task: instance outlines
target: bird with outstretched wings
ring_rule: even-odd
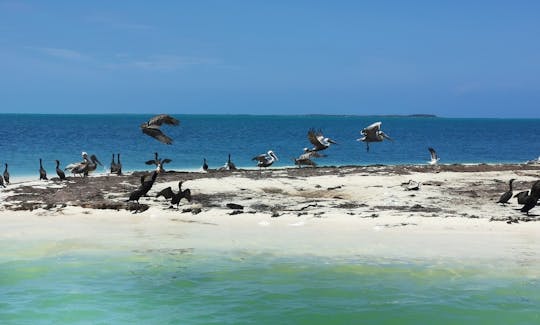
[[[148,135],[154,138],[163,143],[168,144],[172,144],[172,139],[168,136],[163,133],[160,128],[164,124],[175,126],[178,126],[180,122],[175,118],[169,115],[165,114],[161,114],[153,117],[149,120],[141,125],[140,127],[143,133]]]

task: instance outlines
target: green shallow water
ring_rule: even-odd
[[[230,253],[225,255],[184,250],[151,250],[120,253],[73,253],[27,259],[5,258],[0,260],[0,323],[5,324],[100,324],[123,323],[152,324],[174,323],[179,324],[225,324],[254,323],[277,324],[360,324],[536,324],[540,323],[540,280],[537,274],[517,265],[507,268],[482,265],[448,264],[425,261],[407,262],[402,261],[372,260],[362,258],[288,257],[269,255],[251,255],[245,252]]]

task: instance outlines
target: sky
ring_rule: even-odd
[[[36,1],[0,0],[0,113],[75,113],[79,114],[122,113],[235,114],[353,114],[357,115],[416,114],[422,113],[448,117],[493,117],[540,118],[540,1],[280,1],[121,1]]]

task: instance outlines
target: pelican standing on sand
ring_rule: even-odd
[[[40,157],[39,161],[40,165],[39,171],[40,175],[40,180],[48,180],[45,169],[44,169],[42,164],[42,160]]]
[[[316,131],[313,128],[309,130],[307,135],[308,139],[314,146],[311,150],[310,148],[309,151],[317,151],[326,150],[332,144],[337,144],[334,140],[324,136],[321,130]]]
[[[440,159],[435,150],[431,147],[428,148],[428,149],[430,153],[431,160],[429,162],[430,165],[437,165],[437,164]]]
[[[393,141],[394,140],[387,135],[381,130],[381,126],[382,122],[379,121],[374,123],[363,129],[360,132],[363,137],[356,140],[358,141],[365,142],[366,144],[366,149],[369,153],[369,143],[372,142],[381,142],[385,139],[387,139],[391,141]]]
[[[140,127],[143,133],[148,135],[154,138],[163,143],[168,144],[172,144],[172,139],[163,133],[160,128],[162,124],[165,124],[174,126],[178,126],[180,122],[172,116],[165,114],[161,114],[153,117],[146,122],[140,125]]]
[[[59,160],[55,160],[56,164],[56,172],[60,179],[61,180],[66,180],[66,177],[64,171],[59,167],[60,163],[60,161]]]
[[[8,165],[9,164],[5,163],[5,169],[3,173],[3,177],[6,184],[9,184],[10,182],[10,175],[8,171]]]
[[[77,163],[73,163],[66,166],[64,170],[69,170],[73,174],[82,174],[82,176],[88,176],[90,172],[96,171],[98,164],[103,166],[96,156],[92,154],[89,159],[87,152],[82,152],[81,155],[84,161]]]
[[[252,160],[257,161],[257,167],[267,167],[271,166],[274,162],[279,160],[275,153],[271,150],[270,150],[265,154],[263,154],[253,157]]]
[[[512,185],[515,180],[516,179],[510,179],[509,184],[509,190],[501,195],[501,196],[497,202],[497,203],[506,204],[508,203],[513,194],[513,190]]]

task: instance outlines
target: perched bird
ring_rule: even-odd
[[[146,122],[140,125],[140,127],[143,133],[148,135],[154,138],[163,143],[168,144],[172,144],[172,139],[163,133],[160,128],[162,124],[177,126],[180,122],[172,116],[165,114],[161,114],[153,117]]]
[[[203,158],[203,161],[202,170],[206,172],[207,170],[208,172],[209,165],[208,167],[207,160],[206,158]]]
[[[60,166],[60,162],[59,160],[55,160],[56,162],[56,172],[60,179],[61,180],[66,180],[66,177],[64,172],[61,168],[60,170],[59,164]]]
[[[220,167],[219,170],[235,170],[237,169],[235,165],[231,160],[231,154],[228,154],[228,160],[223,167]]]
[[[308,131],[307,135],[308,139],[314,146],[311,150],[310,148],[309,151],[319,151],[327,149],[332,144],[337,144],[335,141],[327,137],[324,137],[321,130],[316,131],[313,128]]]
[[[512,185],[515,180],[516,179],[510,179],[509,184],[509,190],[502,194],[497,203],[506,204],[508,203],[513,194],[513,190]]]
[[[9,184],[10,182],[10,175],[8,171],[8,165],[9,164],[5,163],[5,169],[3,173],[3,177],[6,184]]]
[[[6,186],[4,182],[4,178],[0,175],[0,187],[6,188]]]
[[[524,204],[520,210],[521,212],[525,212],[528,216],[529,215],[529,211],[537,205],[538,200],[540,197],[538,196],[533,196],[532,194],[528,196],[527,196],[524,202]]]
[[[40,170],[39,168],[40,178],[38,179],[43,180],[48,180],[45,169],[44,169],[42,164],[42,160],[41,158],[39,159],[40,165]]]
[[[257,161],[257,167],[267,167],[271,166],[274,162],[278,160],[278,158],[272,150],[270,150],[265,154],[263,154],[253,157],[252,160]]]
[[[363,129],[360,132],[363,137],[356,140],[358,141],[365,142],[366,144],[366,149],[369,153],[369,143],[372,142],[380,142],[386,139],[392,141],[394,140],[387,135],[380,129],[381,127],[382,122],[379,121],[374,123]]]
[[[428,149],[430,153],[431,159],[429,162],[430,165],[436,165],[440,159],[435,150],[431,147],[428,148]]]
[[[529,191],[527,190],[528,191],[523,191],[518,193],[515,195],[513,196],[518,199],[517,200],[518,204],[525,204],[526,199],[529,195]]]
[[[84,161],[77,163],[73,163],[66,166],[64,170],[69,170],[73,174],[78,174],[84,176],[88,176],[90,172],[92,172],[97,169],[98,164],[102,166],[101,162],[97,158],[95,155],[91,155],[89,159],[87,152],[82,152],[81,154]]]
[[[146,175],[141,176],[141,183],[139,187],[134,191],[130,193],[129,198],[127,201],[135,201],[139,204],[139,199],[143,196],[145,196],[152,187],[157,177],[158,173],[157,171],[154,171],[151,176],[150,180],[146,180]]]
[[[120,161],[120,155],[118,152],[117,157],[117,162],[115,162],[115,156],[113,152],[112,157],[112,159],[110,167],[110,173],[113,174],[121,175],[122,173],[122,165]]]
[[[184,198],[189,201],[190,203],[192,199],[191,197],[191,193],[190,189],[188,189],[182,190],[182,187],[183,181],[180,181],[178,184],[179,191],[175,194],[170,186],[160,191],[156,196],[156,198],[160,196],[162,196],[167,199],[171,199],[171,209],[176,203],[176,207],[178,210],[178,207],[182,198]]]
[[[149,160],[145,162],[145,164],[150,165],[156,165],[156,171],[158,171],[158,173],[162,173],[166,171],[164,170],[163,166],[164,164],[172,162],[172,160],[167,158],[163,159],[159,158],[159,156],[157,152],[154,153],[155,157],[153,160]]]

